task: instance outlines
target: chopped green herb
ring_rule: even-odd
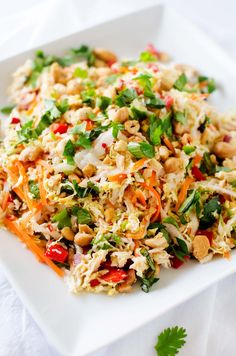
[[[89,89],[81,92],[81,95],[83,103],[84,103],[92,107],[94,107],[95,103],[95,99],[96,93],[94,89],[92,88]]]
[[[167,135],[168,137],[172,137],[172,125],[171,116],[169,112],[162,120],[162,127],[163,133]]]
[[[112,84],[110,85],[114,84],[120,75],[121,74],[113,74],[109,76],[105,79],[105,82],[108,84]]]
[[[82,187],[81,188],[75,180],[73,180],[72,183],[77,194],[80,198],[83,198],[91,194],[93,196],[95,196],[99,194],[99,189],[94,183],[89,181],[86,188]]]
[[[92,222],[92,218],[88,210],[86,210],[88,209],[78,208],[77,214],[78,224],[90,224]]]
[[[206,229],[211,226],[213,225],[213,224],[216,220],[216,215],[218,215],[220,214],[222,209],[221,206],[218,195],[215,197],[214,197],[204,204],[203,215],[200,220],[200,229]]]
[[[102,97],[98,97],[97,100],[97,106],[102,110],[100,111],[105,111],[107,108],[112,102],[111,98],[104,96],[100,96]]]
[[[208,124],[209,125],[211,122],[210,118],[206,116],[203,123],[199,126],[198,130],[202,133],[204,132]]]
[[[140,120],[145,119],[147,116],[147,112],[145,108],[140,106],[141,107],[132,105],[131,108],[131,113],[132,113],[131,115],[133,119]]]
[[[174,86],[174,88],[180,91],[183,91],[184,88],[187,83],[187,78],[185,74],[183,72],[175,82],[173,86]]]
[[[148,108],[160,109],[165,107],[165,104],[163,100],[158,97],[151,97],[153,98],[149,98],[146,100],[146,104]]]
[[[119,132],[120,131],[124,130],[124,125],[116,122],[113,122],[111,126],[112,128],[112,134],[115,139],[117,139]]]
[[[74,70],[73,76],[78,78],[85,79],[88,77],[88,71],[85,69],[78,67]]]
[[[192,192],[183,203],[179,209],[178,212],[181,213],[186,213],[189,209],[190,207],[193,203],[195,199],[196,191],[197,190],[193,190]]]
[[[67,159],[67,163],[71,165],[74,165],[75,146],[71,140],[69,139],[66,144],[64,148],[63,155]]]
[[[143,62],[156,62],[157,60],[156,56],[152,55],[150,52],[146,51],[144,53],[143,51],[140,55],[139,60]]]
[[[127,89],[129,88],[122,90],[117,96],[115,102],[119,107],[128,106],[136,97],[137,99],[137,94],[135,90],[133,89]]]
[[[174,327],[165,329],[158,337],[157,344],[155,345],[155,349],[157,353],[158,356],[174,356],[179,352],[180,348],[184,345],[186,341],[184,340],[187,336],[186,331],[187,330],[181,327],[176,326]]]
[[[64,99],[57,104],[57,107],[61,114],[63,114],[67,111],[68,111],[69,108],[68,99],[66,98]]]
[[[71,219],[68,213],[67,209],[63,209],[63,210],[56,214],[52,219],[53,222],[58,222],[58,228],[61,229],[65,227],[71,227]]]
[[[10,114],[14,108],[16,106],[14,105],[11,105],[3,107],[0,109],[1,113],[2,113],[6,115]]]
[[[183,146],[183,149],[185,153],[189,155],[189,154],[193,153],[196,149],[196,147],[194,146],[187,145]]]
[[[176,220],[172,217],[167,217],[163,219],[163,223],[167,223],[172,225],[176,227],[178,230],[179,228],[179,226]]]
[[[190,254],[189,253],[188,248],[186,242],[182,239],[177,237],[176,239],[180,248],[181,251],[186,255]]]
[[[34,200],[35,199],[39,199],[40,197],[40,193],[38,184],[33,181],[34,180],[29,180],[28,184],[30,193],[32,194]]]
[[[75,146],[80,146],[86,149],[87,149],[91,148],[92,144],[90,139],[89,137],[89,133],[86,132],[84,133],[81,132],[78,139],[75,143]]]
[[[179,122],[184,125],[185,123],[186,125],[187,120],[183,112],[177,111],[176,111],[174,115],[174,119],[178,122]]]
[[[210,94],[211,93],[216,90],[216,85],[214,79],[206,77],[207,76],[199,76],[198,79],[199,83],[207,82],[206,83],[206,87],[202,89],[201,88],[201,92]]]
[[[143,142],[138,143],[136,142],[131,142],[128,144],[128,148],[129,152],[133,154],[136,158],[140,158],[145,157],[152,158],[156,155],[155,154],[154,146],[153,146],[148,143],[143,141]]]
[[[209,152],[204,152],[202,160],[201,159],[200,169],[203,173],[207,173],[209,175],[214,175],[216,171],[216,167],[214,163],[213,163],[211,159],[210,154]]]
[[[160,145],[161,143],[161,137],[163,133],[162,121],[155,116],[156,115],[152,115],[149,117],[150,125],[149,131],[150,139],[151,143],[154,145]]]

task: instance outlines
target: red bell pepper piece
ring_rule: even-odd
[[[21,120],[19,118],[15,117],[13,117],[11,121],[11,124],[17,124],[21,122]]]
[[[52,131],[55,135],[57,133],[61,134],[66,133],[68,129],[68,125],[64,123],[56,123],[52,125]]]
[[[214,235],[212,231],[205,230],[201,230],[199,229],[196,233],[196,235],[205,235],[208,239],[211,246],[212,246],[212,242],[213,242]]]
[[[45,253],[45,256],[54,261],[58,262],[63,263],[67,260],[68,256],[68,251],[60,245],[59,244],[55,244],[48,247]]]
[[[172,260],[171,258],[171,264],[172,268],[177,269],[183,265],[184,263],[185,262],[181,260],[176,256],[174,256]],[[189,256],[187,255],[183,257],[185,258],[183,259],[188,260],[189,258]]]
[[[148,44],[147,47],[147,51],[150,52],[150,53],[158,58],[160,57],[160,52],[155,48],[153,44]]]
[[[101,277],[104,281],[109,282],[118,283],[125,279],[127,276],[127,272],[121,269],[117,269],[113,268],[111,269],[110,269],[108,273],[107,273]]]
[[[91,287],[95,287],[99,285],[100,283],[101,282],[96,279],[94,279],[90,281],[90,285]]]
[[[196,179],[198,181],[206,180],[206,178],[202,173],[198,167],[194,166],[192,168],[192,173],[193,175]]]

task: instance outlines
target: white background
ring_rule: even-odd
[[[136,331],[121,340],[92,355],[95,356],[154,356],[155,352],[153,348],[157,336],[163,328],[175,325],[184,326],[188,332],[187,343],[179,354],[183,356],[236,356],[236,310],[235,306],[236,294],[236,274],[222,282],[210,288],[191,300]],[[29,0],[0,0],[0,58],[6,57],[29,48],[73,32],[77,30],[127,12],[156,3],[152,0],[109,0],[49,0],[45,1]],[[0,270],[0,356],[59,356],[58,352],[53,349],[44,338],[43,333],[37,326]],[[236,60],[236,23],[235,19],[236,5],[235,0],[166,0],[165,2],[172,6],[199,26],[218,42]],[[96,331],[91,328],[91,334]]]

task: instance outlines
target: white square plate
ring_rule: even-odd
[[[100,347],[110,343],[182,302],[199,292],[211,284],[236,271],[235,252],[230,262],[223,259],[215,259],[210,263],[203,265],[195,263],[190,263],[178,270],[162,271],[160,280],[148,295],[137,289],[129,295],[119,295],[113,298],[105,295],[94,295],[82,294],[77,297],[68,293],[66,285],[48,267],[37,262],[33,255],[10,233],[1,230],[0,245],[0,261],[10,281],[47,337],[63,355],[80,356],[96,350]],[[85,30],[40,47],[47,53],[60,55],[68,49],[83,44],[111,49],[122,57],[136,57],[145,48],[148,43],[153,43],[158,48],[170,54],[176,62],[192,64],[203,73],[214,77],[221,86],[219,93],[213,95],[213,100],[219,109],[230,108],[234,103],[235,96],[236,70],[235,65],[222,50],[191,24],[167,7],[158,5]],[[10,80],[10,75],[25,59],[33,56],[35,50],[32,50],[0,62],[1,81],[0,96],[0,105],[6,104],[5,92]]]

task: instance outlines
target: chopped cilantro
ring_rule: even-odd
[[[187,78],[185,74],[183,73],[182,73],[175,82],[173,86],[174,86],[174,88],[180,91],[183,91],[184,88],[187,83]]]

